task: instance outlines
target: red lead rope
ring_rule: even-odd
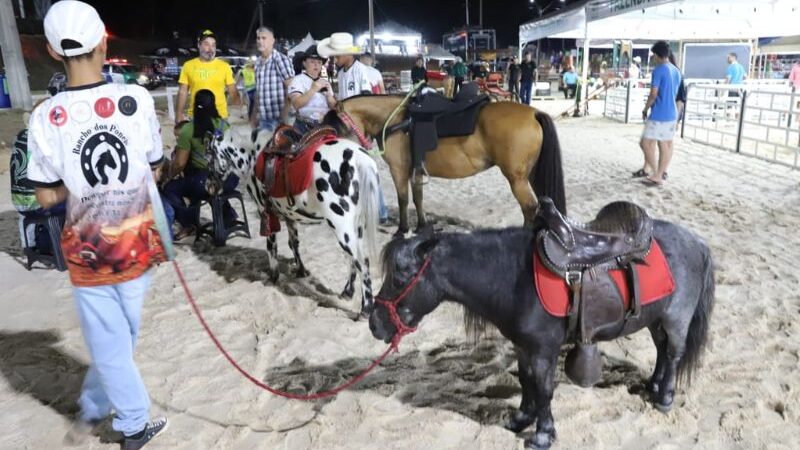
[[[314,400],[334,396],[362,380],[370,372],[382,362],[393,350],[397,351],[397,344],[399,344],[399,339],[393,340],[391,344],[386,350],[377,360],[373,361],[369,367],[346,383],[332,389],[312,394],[303,395],[280,391],[265,384],[254,377],[240,366],[229,354],[215,336],[204,319],[190,291],[182,273],[176,261],[173,260],[173,266],[185,292],[188,301],[193,310],[204,329],[215,345],[232,366],[243,376],[257,386],[275,395],[290,399],[303,400]]]
[[[396,329],[396,333],[386,351],[366,369],[346,383],[332,389],[312,394],[303,395],[280,391],[265,384],[254,377],[240,366],[228,353],[213,333],[204,319],[200,310],[190,291],[176,260],[173,260],[173,266],[181,283],[189,303],[204,329],[215,345],[232,366],[243,376],[257,386],[275,395],[290,399],[303,400],[314,400],[333,396],[359,382],[376,367],[393,351],[399,351],[399,343],[404,336],[415,331],[417,327],[409,327],[402,321],[397,312],[397,306],[407,296],[420,280],[424,272],[431,262],[428,256],[415,276],[402,292],[395,299],[389,300],[376,298],[377,302],[383,304],[387,309],[391,320]]]

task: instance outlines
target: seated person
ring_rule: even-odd
[[[199,201],[207,199],[209,195],[206,189],[206,181],[209,176],[205,140],[208,133],[227,130],[229,126],[220,116],[216,108],[214,94],[209,90],[204,89],[197,92],[194,102],[193,120],[183,124],[180,129],[176,147],[172,160],[163,177],[164,185],[162,191],[162,196],[174,211],[174,218],[182,228],[176,235],[176,239],[181,239],[193,233],[196,223],[198,210],[196,205]],[[235,211],[227,201],[223,207],[223,220],[226,225],[238,219]],[[232,175],[223,182],[223,193],[233,192],[239,184],[238,176]],[[184,199],[190,200],[188,207]]]
[[[27,178],[27,165],[30,155],[28,151],[28,130],[24,129],[17,135],[11,155],[10,171],[11,191],[12,202],[19,213],[20,242],[24,247],[26,235],[29,246],[35,248],[38,253],[48,255],[53,255],[52,244],[47,228],[41,225],[24,229],[23,224],[25,218],[43,218],[50,215],[56,215],[65,216],[65,202],[45,210],[36,200],[34,187]]]
[[[577,87],[578,81],[578,77],[573,68],[569,67],[563,75],[564,91],[565,99],[570,98],[574,98],[576,94]]]
[[[300,134],[304,134],[319,124],[327,112],[337,104],[334,96],[332,87],[328,81],[320,77],[322,66],[325,59],[318,54],[316,45],[312,45],[304,53],[302,57],[303,72],[292,79],[288,91],[288,96],[292,105],[297,111],[297,116],[294,123],[294,127]]]

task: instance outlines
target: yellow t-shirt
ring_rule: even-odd
[[[193,110],[193,103],[196,92],[203,89],[208,89],[214,94],[216,107],[218,112],[222,118],[228,118],[227,101],[225,96],[226,86],[234,84],[233,72],[229,64],[223,60],[217,59],[207,62],[203,61],[199,58],[194,58],[184,63],[181,70],[178,83],[188,85],[190,93],[188,108],[190,115]]]

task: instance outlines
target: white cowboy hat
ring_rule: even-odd
[[[320,55],[326,58],[330,56],[349,55],[358,55],[362,53],[361,49],[355,45],[353,36],[349,33],[334,33],[328,38],[326,38],[318,43],[317,50]]]

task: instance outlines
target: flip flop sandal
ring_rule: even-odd
[[[668,175],[667,172],[664,172],[662,176],[662,180],[665,181],[668,179]]]
[[[650,187],[659,187],[663,186],[663,183],[660,183],[653,180],[649,178],[645,178],[641,181],[645,186]]]
[[[643,170],[645,169],[640,169],[635,172],[632,173],[632,177],[635,178],[639,178],[646,177],[649,175]]]

